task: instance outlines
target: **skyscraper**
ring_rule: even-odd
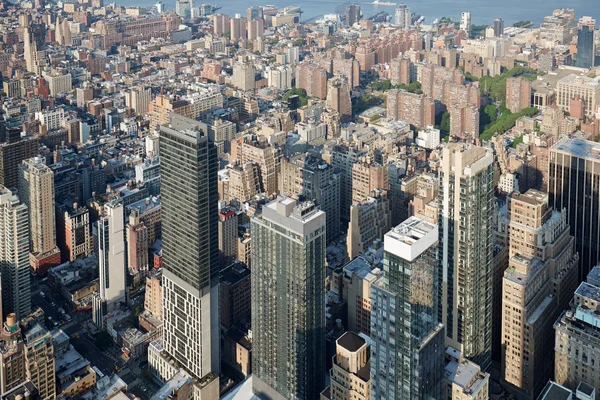
[[[60,264],[60,251],[56,244],[55,198],[54,191],[54,173],[45,163],[43,157],[35,157],[23,161],[19,168],[19,197],[29,210],[30,222],[30,264],[34,273],[44,274],[48,268]]]
[[[34,28],[30,26],[24,26],[24,56],[26,64],[27,71],[40,76],[42,68],[45,64],[45,51],[38,51],[38,44],[35,37],[34,32]]]
[[[501,342],[502,346],[501,375],[505,381],[529,396],[537,397],[553,373],[553,351],[554,346],[552,325],[560,315],[561,311],[567,308],[573,292],[577,288],[578,257],[574,251],[574,241],[570,234],[565,209],[560,212],[549,208],[546,194],[532,189],[523,194],[512,193],[507,200],[507,225],[504,230],[508,235],[509,264],[504,274],[502,285],[502,317]]]
[[[110,202],[104,206],[104,215],[97,222],[98,253],[99,263],[99,294],[94,300],[94,322],[100,327],[104,327],[105,318],[106,314],[116,308],[120,302],[124,302],[126,298],[126,278],[127,264],[125,240],[125,231],[124,208],[122,204]]]
[[[18,167],[23,160],[33,157],[39,154],[39,150],[38,139],[31,137],[21,138],[21,129],[17,128],[10,128],[6,130],[6,141],[0,144],[0,184],[7,188],[16,188],[18,184]]]
[[[361,12],[361,10],[360,5],[356,4],[352,4],[346,7],[346,23],[348,26],[352,26],[360,20]]]
[[[163,254],[163,342],[166,353],[173,358],[189,373],[197,379],[201,379],[212,372],[219,373],[218,272],[218,230],[217,149],[204,131],[196,130],[195,120],[190,120],[189,129],[183,129],[183,121],[178,124],[182,129],[177,130],[166,126],[160,126],[161,167],[162,250]]]
[[[396,8],[395,14],[395,18],[394,22],[402,29],[409,29],[411,26],[411,12],[409,7],[406,4],[402,3]]]
[[[550,206],[557,210],[566,209],[568,222],[570,226],[570,233],[575,239],[576,250],[579,254],[580,262],[579,281],[583,280],[593,266],[597,265],[600,261],[600,188],[598,184],[600,177],[600,144],[593,142],[565,137],[557,142],[550,150],[548,191],[549,197],[548,201]]]
[[[579,21],[577,45],[577,53],[575,65],[581,68],[590,68],[594,67],[595,62],[595,44],[594,40],[595,20],[590,17],[582,17]]]
[[[31,310],[31,289],[29,263],[29,223],[27,207],[19,201],[18,197],[8,189],[0,187],[0,259],[1,293],[2,297],[1,301],[0,318],[11,313],[19,320],[29,314]]]
[[[326,215],[311,202],[297,203],[293,198],[279,198],[262,207],[262,213],[251,220],[252,242],[252,275],[251,290],[253,345],[252,367],[253,371],[253,389],[255,394],[273,400],[298,399],[316,399],[324,386],[325,360],[325,273]]]
[[[495,37],[499,37],[503,35],[504,29],[504,22],[502,18],[497,17],[494,19],[493,32],[494,30],[494,35]]]
[[[491,367],[492,280],[494,188],[493,179],[493,153],[489,149],[461,144],[454,144],[444,148],[439,176],[439,251],[440,271],[442,284],[441,297],[441,320],[446,328],[446,344],[457,349],[467,358],[480,365],[484,371]]]
[[[350,122],[352,115],[352,105],[348,85],[343,77],[335,77],[329,80],[327,93],[326,104],[327,109],[331,111],[339,112],[341,123]]]
[[[392,400],[399,399],[442,399],[441,383],[443,378],[445,349],[443,325],[438,322],[439,286],[436,260],[438,233],[437,227],[416,217],[411,217],[385,235],[384,242],[384,275],[372,286],[371,297],[372,310],[371,315],[371,374],[372,380],[371,399]]]
[[[24,334],[24,349],[26,365],[26,378],[31,381],[39,391],[40,398],[48,400],[52,400],[56,399],[56,377],[53,338],[49,331],[40,324],[37,323]]]
[[[469,12],[462,12],[461,15],[460,25],[460,29],[465,31],[467,34],[467,38],[470,37],[471,33],[471,13]]]

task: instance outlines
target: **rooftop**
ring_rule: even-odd
[[[580,296],[585,298],[590,299],[596,302],[600,302],[600,287],[595,286],[587,282],[582,282],[576,290],[575,293],[576,296]]]
[[[384,240],[384,245],[385,251],[391,253],[408,261],[412,261],[433,245],[438,241],[438,227],[414,216],[409,218],[394,228],[385,235]]]
[[[600,161],[600,143],[584,140],[564,137],[555,144],[550,151],[564,153],[578,157],[596,161]]]
[[[572,399],[572,392],[566,388],[550,380],[542,392],[541,397],[540,395],[539,400],[568,400]]]
[[[349,331],[345,333],[341,337],[337,339],[337,344],[342,347],[351,352],[355,352],[359,350],[363,346],[366,344],[366,341],[361,337],[353,332]]]

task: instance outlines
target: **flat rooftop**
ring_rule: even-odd
[[[600,161],[600,143],[584,140],[565,137],[558,141],[551,149],[551,151],[564,153],[578,157],[596,161]]]
[[[546,386],[538,400],[568,400],[572,399],[572,392],[566,388],[550,380]]]
[[[345,333],[341,337],[337,339],[337,344],[351,352],[355,352],[365,345],[366,341],[361,337],[353,332],[349,331]]]
[[[414,216],[409,218],[394,228],[385,235],[384,240],[384,245],[385,251],[393,254],[409,261],[413,261],[426,250],[437,242],[438,238],[438,227]]]
[[[590,299],[597,302],[600,302],[600,288],[596,286],[590,284],[586,282],[582,282],[576,290],[575,295]]]

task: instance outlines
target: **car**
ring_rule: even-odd
[[[55,302],[51,302],[51,306],[54,307],[56,306]]]
[[[45,297],[45,293],[42,291],[41,290],[40,295],[43,297]]]

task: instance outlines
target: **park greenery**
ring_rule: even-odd
[[[524,27],[531,25],[532,25],[532,21],[528,20],[523,20],[525,21],[519,21],[514,23],[512,26],[517,28]]]
[[[530,107],[522,110],[516,113],[511,113],[506,107],[497,119],[487,125],[480,135],[480,139],[485,140],[490,140],[494,134],[498,133],[502,133],[506,132],[511,129],[515,126],[516,122],[520,117],[525,116],[531,117],[535,115],[538,111],[535,107]],[[481,113],[480,118],[481,120]]]
[[[294,87],[287,91],[283,97],[283,101],[288,101],[289,98],[294,95],[298,95],[298,96],[303,107],[308,105],[308,96],[306,90],[301,88]]]
[[[382,91],[387,91],[391,89],[400,89],[405,90],[412,93],[421,94],[423,93],[421,89],[421,83],[417,81],[412,82],[408,85],[403,84],[397,85],[393,85],[389,79],[384,79],[386,80],[381,80],[374,82],[369,85],[373,90]]]
[[[485,76],[479,79],[469,76],[470,80],[474,81],[478,80],[480,89],[483,94],[488,96],[492,101],[503,101],[506,97],[506,79],[514,77],[522,77],[531,81],[536,80],[539,73],[535,70],[521,66],[515,66],[513,69],[506,71],[499,75],[493,77],[489,76]]]
[[[352,100],[352,111],[353,115],[359,114],[372,107],[379,106],[383,105],[385,101],[382,97],[369,94],[365,94]]]

